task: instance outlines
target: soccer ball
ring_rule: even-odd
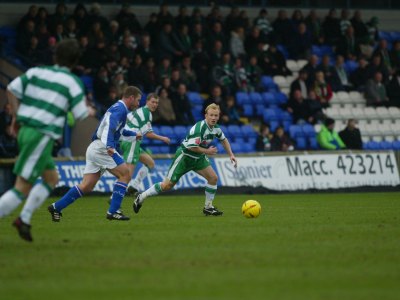
[[[243,215],[247,218],[255,218],[259,216],[261,212],[261,205],[255,200],[248,200],[244,202],[242,206],[242,211]]]

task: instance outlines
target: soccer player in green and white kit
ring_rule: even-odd
[[[76,119],[82,119],[88,116],[88,109],[85,103],[85,97],[83,85],[79,78],[72,74],[69,70],[78,62],[80,55],[80,49],[75,39],[64,40],[58,44],[55,55],[56,65],[31,68],[24,74],[14,79],[8,86],[8,97],[20,127],[18,135],[19,156],[13,170],[17,177],[14,187],[6,192],[0,199],[0,218],[8,215],[27,197],[26,202],[19,217],[12,223],[17,229],[20,237],[28,241],[32,241],[30,221],[33,213],[45,200],[58,182],[58,174],[51,155],[54,141],[62,136],[66,115],[70,110]],[[40,175],[43,181],[34,184]]]
[[[120,137],[121,144],[120,147],[123,153],[124,159],[127,163],[132,176],[134,168],[139,160],[145,163],[139,171],[136,178],[131,180],[128,186],[128,192],[133,193],[137,191],[141,182],[152,168],[154,167],[154,162],[150,155],[140,148],[141,140],[138,141],[134,138]],[[157,110],[159,102],[159,97],[154,93],[150,93],[146,99],[146,105],[128,114],[125,128],[129,130],[138,131],[142,133],[143,137],[146,136],[147,138],[160,140],[168,144],[170,143],[170,139],[167,137],[155,134],[152,128],[152,113]]]
[[[229,142],[220,128],[217,124],[220,114],[220,107],[213,103],[206,107],[205,112],[205,120],[199,121],[193,126],[183,142],[176,152],[173,160],[171,164],[166,177],[163,182],[157,183],[142,193],[138,193],[135,198],[133,205],[134,212],[138,213],[145,199],[150,196],[156,195],[162,192],[170,190],[179,180],[183,175],[190,171],[194,171],[206,179],[207,183],[205,189],[205,205],[203,211],[205,215],[219,216],[223,213],[212,205],[217,189],[217,182],[218,178],[209,161],[207,156],[217,154],[217,148],[210,145],[214,138],[219,139],[229,156],[232,163],[236,167],[237,161],[233,153]]]

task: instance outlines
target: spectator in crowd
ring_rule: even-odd
[[[107,70],[105,67],[101,67],[98,71],[96,76],[93,82],[93,88],[94,96],[96,103],[98,103],[102,104],[108,108],[106,105],[108,104],[106,100],[111,84]]]
[[[131,33],[128,29],[126,29],[121,37],[122,42],[119,47],[119,50],[121,57],[127,57],[130,62],[133,58],[135,53],[136,47],[137,49],[138,45],[136,38]]]
[[[389,105],[392,106],[400,107],[400,70],[398,70],[394,75],[387,86],[387,94],[389,98],[390,102]]]
[[[341,36],[340,20],[337,17],[337,13],[336,9],[331,9],[328,14],[325,18],[322,24],[323,33],[325,38],[325,42],[328,44],[333,46],[337,44]]]
[[[79,30],[76,25],[76,22],[71,16],[67,21],[64,33],[64,37],[66,38],[70,38],[77,39],[79,35]]]
[[[174,45],[175,45],[178,51],[182,53],[182,55],[190,55],[191,53],[192,45],[192,41],[190,36],[189,35],[189,29],[188,25],[184,24],[177,28],[179,29],[175,32],[173,34]]]
[[[230,51],[232,54],[234,58],[242,57],[246,55],[246,52],[244,46],[244,28],[242,27],[238,27],[236,28],[230,32]]]
[[[228,15],[226,16],[225,21],[225,26],[226,32],[230,32],[234,30],[239,26],[240,26],[240,11],[239,7],[235,6],[232,6],[230,11]]]
[[[186,5],[180,5],[178,13],[174,20],[176,28],[182,28],[183,25],[189,26],[190,24],[190,18],[188,14],[188,9]]]
[[[346,148],[346,146],[338,134],[334,129],[335,124],[335,120],[331,118],[327,118],[321,128],[317,136],[317,141],[321,149],[330,150],[335,150],[342,149]]]
[[[159,66],[157,69],[157,72],[159,79],[160,82],[162,78],[166,77],[170,78],[171,76],[172,71],[171,60],[169,56],[164,56],[166,57],[163,57]]]
[[[83,3],[78,3],[74,9],[73,15],[72,16],[74,19],[76,23],[76,25],[79,30],[81,34],[87,34],[89,26],[89,16],[86,8]]]
[[[158,43],[158,38],[160,25],[157,18],[157,14],[155,13],[151,13],[148,21],[144,27],[144,31],[148,33],[150,35],[151,41],[152,41],[156,44],[154,45],[157,49]]]
[[[15,117],[12,113],[11,103],[6,103],[3,108],[3,109],[0,113],[0,158],[11,157],[15,157],[18,153],[16,138],[14,127],[16,122]]]
[[[106,17],[102,15],[102,9],[100,4],[95,2],[96,3],[92,3],[89,12],[89,20],[90,24],[92,24],[96,22],[100,23],[101,30],[105,33],[105,32],[109,32],[109,22]]]
[[[293,142],[290,138],[284,131],[283,127],[282,126],[278,126],[275,131],[273,137],[271,141],[271,150],[274,151],[283,151],[285,152],[294,150],[294,146]]]
[[[253,23],[255,27],[259,29],[264,38],[269,38],[270,33],[273,31],[273,27],[272,27],[270,22],[268,19],[268,11],[264,8],[260,10],[258,16],[255,18]]]
[[[308,31],[305,23],[301,21],[297,26],[288,43],[288,50],[291,58],[296,60],[301,59],[305,59],[309,57],[311,53],[312,39]]]
[[[95,103],[97,114],[99,118],[104,115],[104,114],[110,106],[117,102],[120,98],[117,91],[116,87],[111,85],[106,96],[99,99],[101,100],[96,100],[96,105]]]
[[[193,52],[192,64],[195,75],[196,73],[197,81],[195,81],[199,84],[201,91],[205,91],[208,90],[209,84],[209,75],[210,69],[212,64],[211,63],[210,57],[203,47],[203,42],[200,40],[198,40],[195,45]]]
[[[17,33],[16,42],[16,48],[20,53],[24,55],[28,55],[28,50],[30,46],[31,39],[35,34],[35,24],[33,20],[27,20],[25,23],[25,27],[22,29]]]
[[[221,23],[217,21],[212,26],[210,34],[209,32],[208,42],[210,46],[210,48],[214,46],[216,41],[220,41],[222,45],[222,51],[228,50],[227,47],[227,39],[225,34],[222,29],[222,25]]]
[[[116,20],[112,20],[110,23],[110,32],[106,34],[108,40],[110,44],[118,44],[120,36],[120,28],[119,24]]]
[[[385,65],[382,62],[380,55],[376,55],[374,56],[373,56],[371,61],[368,65],[367,70],[367,75],[369,79],[375,78],[374,77],[377,72],[380,72],[382,75],[382,81],[385,85],[388,82],[389,78],[389,72]]]
[[[48,40],[48,45],[46,49],[42,50],[43,52],[43,56],[42,60],[43,64],[48,65],[52,65],[53,63],[53,59],[55,54],[57,43],[55,38],[54,37],[50,37]]]
[[[190,33],[190,37],[192,42],[193,47],[195,47],[195,44],[200,40],[203,44],[204,46],[204,43],[207,43],[207,38],[205,30],[201,22],[197,22],[193,24],[193,27]]]
[[[136,52],[140,54],[143,60],[143,61],[147,61],[149,58],[153,58],[156,57],[156,52],[152,43],[152,40],[150,34],[146,32],[145,32],[141,35],[140,42],[140,43],[136,50]]]
[[[191,111],[191,105],[186,93],[187,93],[187,89],[185,84],[181,83],[180,83],[177,88],[176,92],[172,94],[172,102],[174,111],[176,118],[176,124],[186,125],[190,125],[194,122],[194,118]]]
[[[303,123],[311,121],[309,120],[311,116],[309,109],[309,106],[306,100],[307,99],[304,99],[300,90],[294,90],[291,97],[290,98],[287,105],[287,111],[292,114],[294,123],[300,124]]]
[[[387,69],[389,74],[392,75],[394,70],[393,71],[393,67],[391,63],[390,55],[388,49],[387,41],[385,39],[381,39],[378,44],[378,46],[373,53],[373,57],[378,56],[380,56],[381,59],[380,60],[382,65]]]
[[[331,57],[328,55],[324,55],[322,58],[321,62],[318,66],[318,70],[323,72],[324,73],[324,77],[327,82],[331,84],[335,73],[335,69],[333,65],[332,67],[331,61]]]
[[[280,75],[284,76],[291,75],[291,71],[287,68],[286,64],[286,60],[283,54],[277,47],[276,43],[270,43],[268,49],[262,53],[260,61],[260,65],[266,75],[274,76],[276,75]]]
[[[361,50],[359,44],[354,34],[354,28],[350,25],[346,30],[345,34],[339,38],[336,49],[336,54],[341,55],[346,59],[352,60],[356,60],[359,55],[361,54]]]
[[[369,40],[368,41],[369,44],[374,44],[379,38],[379,28],[378,30],[379,19],[375,16],[373,16],[366,24],[367,27]]]
[[[306,101],[308,108],[309,113],[308,122],[312,124],[316,124],[321,122],[322,121],[326,118],[324,114],[322,109],[323,107],[320,102],[319,102],[315,93],[312,89],[311,91],[310,89],[308,97]]]
[[[315,75],[318,70],[319,65],[318,64],[318,56],[313,54],[314,55],[311,55],[308,61],[308,63],[301,69],[308,73],[307,80],[307,84],[310,88],[314,83],[315,79]]]
[[[213,103],[214,103],[220,106],[221,110],[220,119],[221,121],[225,121],[223,115],[225,115],[226,108],[226,104],[223,97],[223,94],[221,86],[217,85],[213,85],[211,89],[210,96],[204,101],[203,108],[203,112],[207,106]]]
[[[315,75],[315,81],[312,89],[315,93],[318,100],[324,108],[325,108],[329,106],[329,102],[332,98],[333,94],[330,84],[325,81],[324,74],[322,71],[318,71]]]
[[[400,70],[400,41],[395,41],[394,43],[393,41],[392,49],[390,52],[390,58],[391,64],[396,71],[399,70]]]
[[[366,82],[367,82],[368,78],[368,72],[367,70],[368,66],[368,62],[365,57],[361,55],[358,60],[358,66],[350,75],[350,81],[353,85],[358,91],[364,91]]]
[[[168,125],[172,125],[176,124],[176,117],[171,99],[169,97],[169,93],[167,89],[163,87],[161,88],[160,88],[158,92],[159,98],[159,104],[158,108],[153,114],[153,123],[157,124]]]
[[[249,58],[249,62],[246,66],[245,68],[248,80],[248,84],[251,88],[251,90],[255,91],[259,91],[262,89],[261,84],[262,69],[259,67],[258,63],[258,59],[256,55],[251,55]]]
[[[278,11],[278,15],[276,19],[272,24],[274,30],[273,33],[273,40],[278,44],[288,45],[288,44],[290,37],[293,33],[293,27],[291,22],[288,17],[287,12],[287,11],[282,9]]]
[[[221,123],[230,124],[241,125],[242,123],[240,120],[240,113],[236,105],[235,97],[231,95],[226,97],[226,103],[225,112],[223,120],[221,120]]]
[[[36,36],[32,36],[30,41],[30,45],[28,49],[27,54],[30,59],[31,63],[36,66],[36,65],[40,65],[47,61],[43,58],[43,53],[38,47],[38,39]]]
[[[200,8],[198,7],[194,7],[192,11],[192,12],[190,20],[190,24],[193,29],[193,25],[197,23],[200,23],[205,30],[206,26],[206,21]]]
[[[322,27],[320,19],[317,14],[316,10],[312,9],[311,9],[308,16],[305,18],[305,22],[309,33],[310,33],[313,45],[314,44],[322,44],[324,41],[324,36],[322,31]]]
[[[124,3],[121,8],[121,9],[117,15],[115,16],[115,20],[118,22],[119,26],[120,34],[124,32],[127,28],[131,33],[138,34],[141,30],[141,26],[135,14],[133,13],[132,8],[128,3]]]
[[[248,92],[254,91],[253,87],[249,85],[249,80],[247,76],[247,73],[243,65],[242,60],[239,56],[235,60],[234,69],[234,73],[236,86],[235,90],[237,91],[241,91]]]
[[[188,90],[193,91],[200,91],[200,89],[199,85],[197,81],[197,76],[195,71],[192,67],[192,60],[190,56],[184,56],[181,62],[179,67],[180,75],[182,82],[187,86]]]
[[[245,46],[245,51],[249,56],[252,55],[257,55],[258,53],[258,46],[259,44],[263,44],[263,45],[267,43],[266,38],[265,38],[261,35],[260,30],[258,27],[254,26],[251,30],[250,34],[245,37],[244,48]]]
[[[125,81],[125,77],[123,72],[122,70],[118,70],[115,74],[113,79],[112,84],[115,88],[117,93],[117,97],[120,98],[122,98],[123,93],[125,89],[129,86],[127,82]]]
[[[354,29],[354,35],[358,43],[363,44],[368,44],[369,40],[369,36],[368,29],[366,25],[362,19],[362,15],[360,10],[356,10],[351,20],[352,26]]]
[[[46,25],[47,28],[48,23],[48,19],[49,15],[47,10],[45,7],[41,6],[40,8],[39,6],[38,12],[35,19],[35,27],[39,28],[42,25]]]
[[[304,23],[304,17],[302,11],[299,9],[295,9],[292,14],[291,20],[292,28],[294,32],[298,29],[298,26],[302,23]]]
[[[211,54],[209,54],[211,65],[212,66],[214,66],[220,64],[222,61],[223,54],[225,53],[223,50],[223,45],[221,41],[220,40],[216,40],[213,45],[212,49],[208,52]]]
[[[349,119],[347,122],[347,126],[343,130],[339,132],[339,136],[346,146],[347,149],[358,150],[362,150],[363,148],[363,144],[362,142],[360,130],[356,127],[356,123],[357,124],[355,119]]]
[[[49,17],[49,21],[48,25],[49,31],[53,34],[57,33],[56,32],[56,28],[58,24],[65,24],[68,18],[67,11],[67,6],[63,3],[58,3],[56,6],[54,14],[50,15]]]
[[[174,26],[174,18],[171,13],[170,13],[168,4],[165,2],[160,5],[160,9],[158,14],[157,17],[158,22],[160,26],[167,23],[172,25],[170,26]]]
[[[266,124],[262,124],[260,127],[256,142],[256,147],[255,145],[256,151],[270,151],[271,149],[271,141],[273,137],[273,135],[270,131],[270,127]]]
[[[231,56],[229,52],[225,52],[222,57],[222,62],[218,65],[213,68],[213,77],[214,83],[218,84],[223,88],[225,93],[229,94],[234,92],[235,88],[235,78],[234,67],[232,63],[231,62]]]
[[[339,55],[336,57],[336,61],[332,78],[330,82],[332,86],[332,90],[335,91],[349,91],[353,89],[352,85],[349,79],[347,72],[344,67],[344,60],[343,56]]]
[[[153,58],[149,57],[146,62],[145,64],[145,68],[143,73],[144,89],[146,91],[152,91],[156,89],[158,76],[155,66],[155,63]]]
[[[18,23],[17,28],[17,32],[21,32],[21,31],[25,30],[27,22],[30,21],[34,23],[36,23],[38,11],[38,9],[37,5],[30,5],[28,9],[28,12],[22,17]]]
[[[303,98],[307,98],[309,90],[308,81],[308,73],[305,69],[301,69],[303,70],[300,70],[297,78],[291,83],[290,88],[290,95],[294,95],[293,94],[295,90],[300,90]]]
[[[376,72],[373,78],[374,79],[369,79],[366,84],[365,93],[365,97],[367,101],[367,105],[372,106],[387,106],[390,104],[389,99],[387,96],[387,94],[385,86],[382,81],[383,77],[381,72]]]
[[[127,74],[128,82],[131,85],[137,86],[138,87],[142,90],[144,90],[145,80],[142,75],[145,73],[145,67],[143,63],[142,56],[138,53],[136,53],[134,57],[133,63],[128,70]]]
[[[174,40],[172,32],[172,27],[171,23],[165,23],[163,26],[161,31],[158,37],[158,54],[159,58],[165,57],[168,56],[173,58],[177,58],[181,57],[184,53],[174,45]]]
[[[178,88],[178,86],[182,83],[183,83],[181,79],[180,70],[177,68],[173,68],[171,72],[170,83],[171,81],[170,89],[171,95],[172,95],[177,92]]]
[[[340,23],[340,27],[341,35],[345,35],[346,32],[348,27],[349,27],[352,25],[350,20],[349,19],[349,10],[345,9],[342,9],[341,12],[341,16],[339,21]]]

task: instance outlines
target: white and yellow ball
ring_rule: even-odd
[[[247,218],[255,218],[259,216],[261,212],[261,205],[255,200],[248,200],[244,202],[242,206],[242,211],[243,215]]]

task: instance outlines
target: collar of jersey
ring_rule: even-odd
[[[120,102],[124,105],[124,106],[127,112],[129,113],[130,112],[125,103],[123,102],[125,101],[119,100],[117,101]]]

